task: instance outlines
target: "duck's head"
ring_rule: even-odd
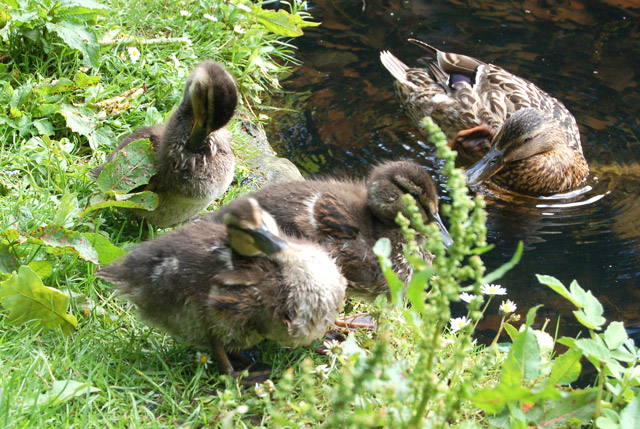
[[[508,118],[494,138],[489,152],[465,172],[466,179],[469,186],[475,186],[490,178],[501,170],[506,164],[522,160],[538,154],[548,152],[559,146],[567,146],[566,137],[559,123],[554,118],[538,109],[532,108],[527,108],[516,111]]]
[[[398,212],[404,212],[406,207],[401,198],[404,194],[412,195],[424,219],[428,222],[436,222],[440,229],[445,246],[450,246],[453,242],[439,215],[437,189],[429,173],[419,165],[410,161],[394,161],[381,164],[374,168],[367,182],[368,204],[376,217],[387,222],[394,222]]]
[[[226,226],[230,244],[234,251],[246,256],[270,255],[282,251],[287,247],[287,243],[279,236],[279,232],[277,224],[273,217],[261,208],[256,200],[252,198],[241,198],[231,203],[229,212],[224,215],[223,220]]]
[[[191,104],[194,118],[194,122],[190,137],[190,145],[195,146],[200,145],[211,132],[221,128],[230,120],[234,113],[238,100],[238,93],[234,79],[224,67],[214,61],[205,61],[197,66],[189,75],[186,82],[183,101]]]

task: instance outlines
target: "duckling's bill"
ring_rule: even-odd
[[[453,244],[453,240],[450,235],[446,227],[443,222],[438,213],[436,213],[431,216],[433,216],[433,220],[438,226],[439,227],[443,242],[444,246],[447,247],[451,246]]]
[[[253,237],[258,248],[263,252],[268,255],[269,255],[285,250],[287,247],[287,242],[278,236],[274,234],[265,228],[258,228],[260,229],[245,231]]]
[[[503,151],[496,149],[495,144],[486,155],[466,171],[465,174],[468,186],[476,186],[493,176],[504,167],[504,155]]]

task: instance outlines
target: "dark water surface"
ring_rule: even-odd
[[[575,325],[569,304],[535,281],[534,273],[553,275],[567,284],[574,278],[603,302],[608,320],[622,320],[637,339],[640,335],[640,108],[640,3],[626,0],[523,1],[443,1],[322,0],[311,2],[310,14],[324,25],[304,31],[305,36],[295,41],[302,66],[282,84],[284,90],[296,93],[279,97],[278,102],[295,110],[276,113],[267,133],[281,155],[290,158],[307,174],[344,172],[362,177],[372,165],[382,160],[402,158],[415,159],[431,171],[446,201],[440,162],[432,149],[413,127],[396,101],[390,74],[379,64],[379,50],[387,49],[412,67],[425,52],[405,41],[410,37],[421,39],[443,50],[470,55],[499,66],[532,81],[564,103],[578,120],[584,151],[592,171],[585,187],[569,194],[545,198],[528,198],[479,189],[487,199],[489,241],[497,247],[483,258],[490,271],[510,258],[520,239],[526,244],[522,262],[499,282],[509,289],[508,296],[524,310],[538,304],[546,305],[538,314],[561,315],[565,330]]]

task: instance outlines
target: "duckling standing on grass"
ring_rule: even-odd
[[[117,153],[133,141],[148,138],[157,154],[157,173],[143,189],[157,193],[159,198],[158,206],[154,211],[130,210],[138,216],[159,227],[169,227],[186,221],[203,210],[225,192],[233,179],[235,160],[231,145],[232,134],[224,127],[234,114],[238,99],[237,89],[233,78],[222,65],[211,61],[205,61],[196,67],[187,78],[183,100],[165,124],[142,128],[123,138],[115,151],[107,157],[107,161],[113,161]],[[97,178],[105,166],[100,166],[90,173]]]
[[[389,238],[393,247],[391,258],[394,270],[406,281],[411,275],[411,267],[403,253],[404,236],[395,221],[397,213],[406,210],[401,198],[407,192],[413,196],[426,222],[436,222],[440,228],[445,244],[451,244],[451,239],[438,214],[438,194],[430,174],[416,163],[409,161],[390,161],[374,167],[366,182],[360,181],[329,179],[270,184],[249,195],[275,218],[284,233],[312,240],[324,246],[336,260],[348,283],[347,293],[352,296],[359,296],[372,300],[379,294],[389,294],[388,286],[380,268],[378,259],[371,249],[382,236]],[[227,215],[231,207],[227,206],[205,216],[219,221]],[[431,254],[422,254],[424,258],[430,260]]]
[[[246,349],[267,338],[282,345],[294,347],[308,344],[322,336],[343,307],[346,282],[332,258],[318,245],[307,240],[290,238],[281,234],[274,219],[260,207],[255,199],[244,197],[227,205],[223,224],[200,219],[149,242],[141,244],[120,260],[100,270],[97,276],[117,285],[121,294],[136,305],[143,320],[169,333],[178,341],[200,348],[213,348],[222,373],[236,375],[226,352]]]
[[[504,188],[527,194],[543,195],[570,190],[583,182],[590,171],[582,152],[579,132],[575,119],[564,105],[532,83],[501,68],[464,55],[443,52],[421,41],[408,39],[436,56],[428,60],[426,68],[410,68],[386,50],[381,53],[381,61],[395,79],[395,88],[400,102],[414,123],[424,132],[420,124],[425,115],[431,117],[451,140],[449,146],[457,150],[464,163],[480,161],[467,172],[468,185],[476,185],[490,178]]]

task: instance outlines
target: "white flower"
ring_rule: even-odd
[[[507,315],[515,312],[517,308],[517,306],[514,302],[509,299],[506,299],[508,300],[502,302],[499,308],[499,310],[502,314]]]
[[[204,18],[209,20],[213,22],[218,22],[218,20],[215,16],[205,13],[203,16]]]
[[[79,71],[83,73],[87,73],[88,72],[88,68],[84,66],[83,66],[79,68]]]
[[[324,364],[316,366],[316,367],[313,372],[313,373],[318,374],[324,379],[328,379],[329,378],[329,374],[331,371],[331,367],[325,364]]]
[[[278,88],[280,87],[279,80],[277,78],[273,78],[271,82],[274,87]]]
[[[119,54],[119,58],[124,61],[126,61],[126,57],[127,59],[125,52],[122,52]]]
[[[139,60],[141,55],[139,50],[135,47],[130,47],[127,49],[129,56],[129,57],[133,63],[135,63]]]
[[[254,388],[254,391],[257,397],[262,398],[269,396],[266,390],[264,385],[260,383],[257,383]]]
[[[190,14],[191,13],[186,10],[180,10],[180,15],[183,17],[188,17]]]
[[[233,29],[234,31],[235,32],[241,34],[246,32],[246,29],[242,28],[242,26],[238,24],[236,24]]]
[[[467,303],[469,303],[474,299],[476,298],[476,295],[465,292],[464,292],[459,295],[459,296],[461,300]]]
[[[486,295],[505,295],[507,294],[507,290],[501,286],[500,285],[492,284],[485,284],[480,287],[482,293]]]
[[[467,319],[466,315],[458,318],[454,318],[450,320],[450,328],[452,333],[458,332],[460,330],[466,326],[470,324],[471,320]]]
[[[252,9],[248,6],[244,4],[241,3],[236,5],[237,8],[249,13],[253,12],[252,11]]]
[[[331,357],[335,357],[340,355],[342,351],[342,347],[339,341],[335,340],[325,340],[322,345],[326,348],[327,354],[327,355]]]
[[[197,361],[201,364],[206,368],[208,367],[208,365],[212,363],[212,361],[208,355],[200,352],[197,352],[196,355]]]

